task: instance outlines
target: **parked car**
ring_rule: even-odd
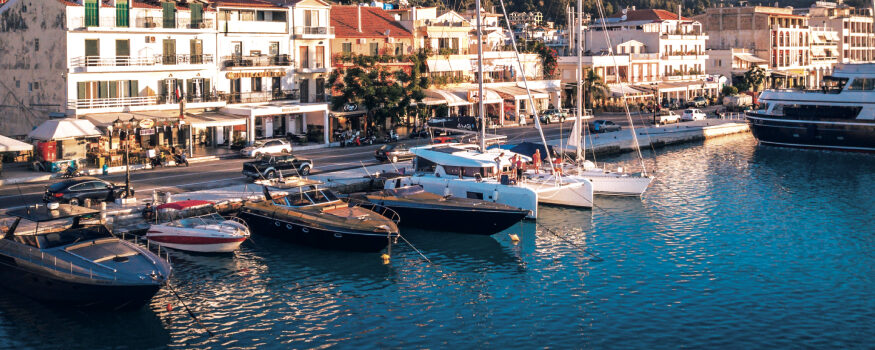
[[[291,153],[292,148],[289,142],[285,140],[267,140],[257,141],[252,145],[241,150],[241,155],[246,158],[254,158],[266,154]]]
[[[661,110],[656,122],[658,124],[662,124],[675,123],[679,122],[680,117],[677,114],[670,110]]]
[[[567,111],[560,109],[550,109],[540,113],[540,121],[548,124],[554,122],[564,122],[568,115]]]
[[[415,129],[409,133],[408,137],[412,139],[417,138],[425,138],[429,137],[429,133],[427,129],[426,128],[422,128],[417,130]]]
[[[705,97],[701,96],[697,96],[692,99],[689,103],[689,107],[703,108],[707,106],[708,105],[708,101]]]
[[[125,187],[124,185],[119,186],[113,183],[92,177],[80,177],[57,182],[47,187],[44,194],[43,201],[47,203],[51,202],[66,203],[73,205],[82,205],[87,198],[93,202],[110,201],[124,197]],[[131,195],[133,195],[133,188],[131,188]]]
[[[681,116],[681,120],[687,121],[704,120],[708,117],[706,115],[701,109],[690,108],[685,110]]]
[[[389,161],[394,163],[400,161],[398,160],[412,159],[414,156],[410,150],[409,146],[402,144],[387,144],[382,146],[375,151],[375,158],[379,161],[383,162],[385,161]]]
[[[313,163],[311,159],[300,158],[290,154],[286,155],[265,155],[253,161],[244,163],[242,173],[246,176],[253,180],[261,178],[271,179],[281,176],[305,176],[309,175],[313,167]]]
[[[619,131],[623,128],[621,126],[611,121],[605,120],[595,120],[589,123],[589,131],[593,133],[601,133],[615,131]]]

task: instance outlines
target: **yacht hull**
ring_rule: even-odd
[[[139,285],[114,285],[109,281],[100,281],[106,283],[87,283],[82,278],[74,279],[69,279],[53,276],[48,272],[44,273],[24,268],[17,263],[12,263],[4,258],[5,262],[0,263],[0,277],[3,286],[34,299],[44,302],[63,306],[118,310],[123,309],[134,309],[142,307],[158,292],[162,285],[157,283],[146,283]]]
[[[241,211],[237,216],[246,221],[253,233],[271,235],[295,244],[304,245],[322,249],[364,252],[378,252],[386,248],[390,241],[388,233],[352,231],[343,228],[321,227],[316,227],[305,222],[285,218],[265,216],[257,212]]]
[[[594,195],[607,196],[621,196],[640,197],[646,190],[652,181],[652,177],[636,176],[626,176],[615,174],[598,173],[598,172],[591,173],[586,171],[579,175],[568,175],[568,179],[579,178],[587,179],[592,183]]]
[[[213,231],[205,230],[171,227],[160,225],[153,225],[147,232],[146,237],[151,241],[162,246],[179,250],[207,253],[223,253],[232,252],[238,249],[241,244],[247,239],[248,235],[241,232],[233,234],[225,234]]]
[[[875,121],[850,120],[846,121],[804,120],[796,120],[753,112],[748,112],[747,115],[753,135],[760,143],[768,145],[787,147],[833,150],[875,153]]]
[[[407,203],[400,203],[388,200],[384,201],[377,201],[376,204],[385,206],[397,212],[401,218],[401,225],[439,231],[446,231],[469,234],[490,235],[503,231],[524,219],[527,215],[527,211],[517,210],[480,210],[468,208],[450,208],[413,206]]]
[[[519,186],[502,185],[496,182],[485,181],[479,182],[473,179],[461,179],[449,177],[438,177],[427,175],[401,178],[387,182],[385,187],[388,189],[405,186],[416,185],[422,186],[425,191],[440,195],[450,195],[461,198],[468,198],[484,200],[507,205],[516,208],[521,209],[528,212],[526,219],[537,219],[538,193]]]
[[[540,181],[524,181],[523,186],[531,189],[538,193],[538,201],[542,203],[563,206],[585,208],[593,208],[593,190],[592,183],[584,179],[579,182],[569,182],[561,184],[557,184],[553,181],[548,180]]]

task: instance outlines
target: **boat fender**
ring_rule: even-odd
[[[509,234],[509,237],[514,244],[518,243],[520,240],[517,234]]]
[[[444,190],[444,197],[447,197],[451,195],[450,190],[448,186],[448,183]]]
[[[498,200],[499,194],[498,187],[494,188],[494,189],[492,198],[494,203],[495,202]]]
[[[389,264],[390,260],[390,256],[389,255],[384,253],[384,254],[381,255],[381,257],[383,264]]]

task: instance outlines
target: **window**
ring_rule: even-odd
[[[203,45],[202,40],[196,39],[191,39],[190,42],[190,62],[193,64],[200,64],[204,63],[203,56]]]
[[[176,28],[176,3],[174,2],[167,1],[162,3],[162,10],[163,28]]]
[[[269,53],[271,56],[275,56],[279,54],[279,42],[270,42],[269,47]]]
[[[369,44],[369,54],[372,56],[378,56],[379,54],[379,43],[375,42]]]
[[[34,48],[35,52],[38,52],[40,48],[40,42],[38,38],[34,40]]]
[[[342,43],[342,52],[345,53],[351,53],[352,51],[352,43],[344,42],[346,43]]]
[[[253,21],[256,19],[255,16],[255,11],[249,11],[241,10],[239,15],[241,21]]]
[[[99,4],[97,0],[85,0],[85,27],[95,27],[99,26]]]
[[[99,58],[99,39],[85,39],[85,47],[86,65],[90,66],[98,64]]]
[[[301,102],[306,103],[310,102],[309,93],[309,88],[310,80],[308,79],[302,79],[299,85],[300,93],[300,98]]]
[[[316,64],[315,68],[324,68],[325,54],[324,56],[325,47],[323,46],[318,46],[316,47],[315,64]]]
[[[116,27],[129,27],[129,11],[128,0],[116,0]]]
[[[299,54],[300,68],[302,68],[306,69],[310,68],[309,49],[309,47],[305,46],[301,46],[299,49]]]
[[[129,40],[125,39],[126,40],[116,40],[116,64],[120,66],[125,66],[129,65],[130,53],[130,44]]]
[[[210,79],[197,78],[187,80],[186,85],[187,97],[188,101],[193,102],[197,102],[205,100],[210,96]]]
[[[176,50],[176,43],[175,39],[163,39],[163,64],[168,65],[172,65],[177,63]]]
[[[191,13],[191,28],[203,28],[203,4],[191,2],[189,6]]]
[[[251,91],[255,92],[259,92],[262,91],[262,78],[258,77],[255,77],[251,78]]]
[[[858,91],[865,90],[875,90],[875,78],[855,78],[850,84],[846,90],[854,90]]]
[[[314,10],[305,10],[304,13],[304,26],[307,27],[319,27],[319,20],[318,11]]]

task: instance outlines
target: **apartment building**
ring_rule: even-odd
[[[706,69],[709,73],[723,76],[727,78],[727,85],[733,85],[752,67],[757,66],[768,70],[768,60],[755,56],[750,50],[741,48],[733,48],[724,50],[708,50],[709,60],[706,61]]]
[[[811,26],[828,27],[838,32],[838,61],[842,63],[859,63],[875,61],[875,32],[873,32],[873,15],[870,8],[862,8],[858,9],[844,4],[821,1],[817,1],[808,10]]]
[[[818,75],[812,67],[810,42],[812,33],[809,27],[809,21],[806,15],[793,14],[793,8],[784,8],[760,6],[751,6],[747,7],[722,7],[706,9],[706,13],[695,17],[706,25],[704,29],[711,35],[706,47],[716,50],[728,50],[734,48],[743,48],[748,50],[755,56],[767,60],[770,76],[766,85],[774,87],[810,86],[819,84]]]
[[[402,25],[400,21],[396,20],[395,16],[401,16],[378,7],[333,5],[331,9],[331,23],[335,30],[335,38],[332,42],[331,51],[332,55],[365,55],[369,56],[390,55],[396,56],[413,54],[415,50],[413,33]]]

